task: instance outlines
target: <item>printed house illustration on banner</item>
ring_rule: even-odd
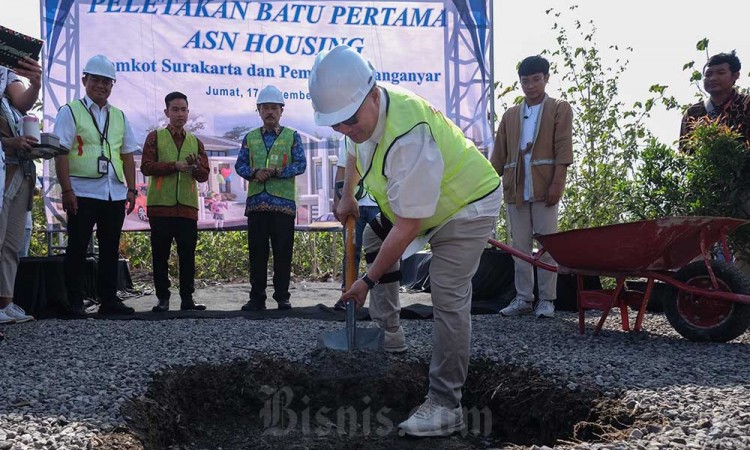
[[[244,211],[248,182],[236,173],[234,167],[240,148],[240,143],[233,140],[211,136],[195,134],[203,143],[209,159],[210,173],[207,182],[198,184],[199,194],[199,229],[214,228],[212,204],[217,201],[225,201],[228,208],[224,213],[224,228],[240,226],[246,223]],[[296,224],[303,226],[308,225],[321,215],[331,212],[333,203],[332,191],[338,152],[337,147],[344,141],[321,140],[298,130],[307,159],[307,171],[296,178],[297,188],[297,213]],[[146,198],[148,179],[140,170],[142,151],[135,153],[136,171],[136,181],[140,194],[135,210],[126,219],[125,230],[139,230],[148,228]]]

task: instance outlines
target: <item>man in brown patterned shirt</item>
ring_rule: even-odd
[[[206,310],[205,305],[195,304],[192,295],[194,291],[195,253],[197,238],[198,202],[203,200],[197,194],[197,182],[206,182],[210,169],[203,143],[184,129],[189,114],[187,97],[179,92],[172,92],[165,97],[165,114],[170,121],[166,128],[154,130],[148,135],[144,144],[141,168],[143,174],[150,177],[148,190],[147,213],[150,223],[154,281],[158,304],[152,308],[155,313],[169,310],[170,286],[168,275],[168,263],[172,241],[176,242],[179,259],[179,291],[181,299],[181,310]]]
[[[726,53],[720,53],[711,57],[704,67],[704,89],[711,96],[707,100],[692,105],[686,112],[682,121],[679,145],[680,151],[687,151],[685,145],[698,120],[706,118],[713,120],[715,119],[739,132],[744,142],[750,147],[750,95],[739,93],[735,86],[740,75],[741,63],[735,52]],[[735,265],[746,275],[750,277],[750,262],[738,255]],[[744,211],[750,211],[750,200],[745,200],[743,206]]]
[[[720,53],[711,57],[704,67],[704,89],[710,95],[709,99],[692,105],[686,112],[682,121],[680,135],[680,149],[684,151],[685,140],[692,132],[696,121],[705,117],[712,119],[717,119],[739,132],[746,141],[750,140],[750,96],[741,93],[736,90],[735,85],[740,75],[741,63],[734,51],[727,53]]]

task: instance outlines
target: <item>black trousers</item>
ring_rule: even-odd
[[[274,292],[273,297],[277,302],[289,300],[290,296],[289,290],[294,238],[294,216],[275,212],[251,212],[248,216],[248,242],[250,269],[250,282],[252,286],[249,296],[251,301],[262,303],[266,301],[267,270],[269,255],[269,238],[273,251],[273,280]]]
[[[168,266],[172,241],[175,241],[179,260],[179,294],[183,303],[190,303],[194,290],[195,266],[195,253],[198,235],[197,230],[197,221],[179,217],[149,217],[151,232],[150,236],[153,266],[153,273],[156,295],[158,299],[169,300],[171,294],[169,290],[171,284],[169,280]]]
[[[82,306],[84,273],[86,269],[86,255],[95,224],[99,250],[97,273],[97,293],[100,303],[113,303],[119,301],[117,297],[117,286],[120,236],[125,216],[125,201],[108,201],[82,197],[77,197],[78,210],[76,215],[69,214],[67,227],[68,239],[65,258],[65,274],[69,305],[74,306]]]

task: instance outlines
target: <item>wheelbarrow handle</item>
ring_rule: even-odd
[[[489,244],[506,252],[536,267],[552,272],[559,273],[559,267],[545,262],[540,259],[542,255],[547,251],[543,248],[534,256],[528,255],[516,249],[497,240],[490,238],[488,240]]]

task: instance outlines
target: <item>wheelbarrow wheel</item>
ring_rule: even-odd
[[[704,297],[677,290],[676,294],[664,300],[664,312],[670,323],[677,332],[688,340],[695,341],[727,342],[743,334],[750,324],[750,305]],[[717,280],[720,290],[740,294],[750,294],[750,279],[746,278],[734,265],[718,261],[712,261],[711,265]],[[691,286],[707,289],[711,288],[711,280],[704,262],[696,261],[676,272],[675,279]]]

